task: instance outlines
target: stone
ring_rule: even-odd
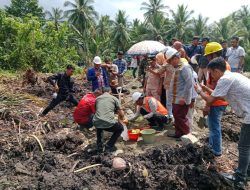
[[[194,135],[190,134],[186,135],[184,135],[181,137],[181,141],[185,144],[191,144],[189,143],[193,144],[197,142],[198,142],[198,140]]]

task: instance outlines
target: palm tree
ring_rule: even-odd
[[[237,11],[232,14],[232,17],[235,22],[240,29],[239,33],[238,33],[240,37],[244,39],[244,48],[248,51],[250,52],[250,9],[247,5],[243,5],[240,10]]]
[[[240,30],[240,29],[237,28],[236,25],[231,16],[229,16],[224,18],[223,18],[218,21],[220,22],[215,22],[211,27],[210,25],[210,30],[209,34],[214,40],[219,41],[223,39],[226,40],[230,39],[232,36],[237,35]]]
[[[144,16],[147,22],[153,15],[158,14],[164,14],[164,10],[170,7],[164,5],[162,1],[163,0],[149,0],[149,3],[145,2],[144,1],[141,5],[141,7],[142,5],[141,10],[146,11],[144,14]]]
[[[64,11],[59,8],[52,8],[52,12],[48,11],[45,12],[46,16],[48,16],[48,20],[53,21],[56,29],[57,31],[59,27],[59,23],[63,21],[64,15],[63,16]]]
[[[168,19],[165,18],[164,15],[159,13],[160,14],[156,14],[153,16],[151,18],[146,25],[147,31],[147,39],[151,39],[158,40],[159,38],[161,39],[165,39],[166,36],[169,29],[170,24]]]
[[[95,22],[98,18],[98,15],[93,6],[94,0],[74,0],[74,2],[68,1],[67,0],[64,4],[65,7],[71,8],[65,11],[65,16],[68,17],[68,21],[72,24],[72,28],[75,33],[74,39],[73,40],[77,42],[79,49],[78,51],[84,56],[87,62],[92,58],[91,46],[94,38],[95,32]]]
[[[113,42],[115,46],[116,50],[126,50],[126,48],[131,39],[130,40],[129,30],[129,26],[128,19],[126,15],[125,11],[121,11],[120,9],[116,15],[116,16],[114,24],[113,35]]]
[[[109,18],[111,17],[107,15],[103,16],[101,16],[99,21],[96,27],[96,34],[103,38],[105,38],[110,35],[112,24],[113,26],[113,21]]]
[[[130,33],[131,39],[131,43],[134,44],[136,43],[144,40],[147,39],[147,35],[148,33],[147,29],[145,25],[145,23],[143,23],[138,19],[134,19],[132,24],[132,28]]]
[[[74,3],[70,1],[66,1],[64,4],[65,7],[70,7],[71,9],[65,11],[65,14],[68,18],[70,23],[72,23],[76,28],[82,32],[87,33],[91,33],[89,29],[93,27],[95,21],[98,17],[98,13],[95,11],[93,6],[94,0],[74,0]]]
[[[193,24],[192,28],[193,28],[194,35],[199,36],[203,36],[207,34],[207,23],[208,19],[207,17],[203,17],[201,16],[203,15],[199,14],[197,19],[193,18]]]
[[[98,55],[105,53],[110,50],[111,50],[111,30],[113,26],[113,22],[108,15],[104,15],[106,16],[101,16],[96,27],[95,35],[92,42],[92,46],[93,54]]]
[[[188,6],[184,6],[182,3],[182,5],[178,5],[177,10],[175,13],[173,10],[170,10],[170,12],[173,18],[172,25],[173,29],[172,29],[175,34],[176,34],[175,36],[179,39],[184,41],[188,39],[188,34],[189,36],[191,32],[190,25],[192,21],[191,17],[194,12],[193,10],[189,11],[188,10]]]

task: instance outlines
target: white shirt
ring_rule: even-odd
[[[243,117],[244,117],[243,123],[246,124],[250,124],[250,80],[246,77],[238,73],[233,73],[229,71],[226,71],[223,76],[219,79],[215,89],[211,95],[214,97],[224,97],[229,103],[238,116]]]
[[[240,46],[239,46],[236,48],[230,47],[227,52],[226,55],[227,58],[228,56],[228,62],[231,67],[231,68],[238,69],[239,67],[240,57],[245,56],[245,50]]]
[[[138,59],[132,58],[131,64],[130,67],[135,68],[137,68],[138,65],[137,60]]]
[[[146,119],[150,119],[149,118],[153,117],[153,115],[157,113],[157,101],[155,99],[151,98],[150,97],[148,104],[149,102],[149,106],[151,110],[151,112],[146,115],[144,115],[145,120]],[[136,112],[134,116],[135,117],[128,119],[131,121],[136,120],[140,115],[140,109],[143,108],[145,109],[144,105],[146,104],[145,100],[145,98],[142,106],[137,106]]]
[[[193,73],[193,82],[192,95],[192,99],[196,99],[198,96],[198,95],[194,87],[198,81],[198,76],[194,70]]]

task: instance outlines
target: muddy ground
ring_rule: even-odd
[[[77,125],[73,123],[72,116],[73,106],[67,103],[63,103],[45,117],[41,118],[36,115],[42,107],[46,106],[53,92],[50,85],[40,80],[38,85],[21,87],[22,80],[20,76],[0,76],[0,182],[0,190],[25,189],[72,189],[76,190],[133,189],[167,189],[171,190],[182,189],[232,189],[231,185],[226,182],[219,174],[219,172],[233,172],[237,164],[237,142],[239,138],[241,119],[237,117],[229,110],[223,117],[223,156],[215,159],[207,144],[207,135],[209,131],[205,128],[201,129],[197,127],[197,122],[201,114],[199,102],[196,111],[194,132],[196,136],[200,138],[200,143],[193,145],[184,145],[166,136],[167,132],[173,130],[171,126],[159,135],[157,143],[150,145],[146,145],[141,142],[123,142],[120,138],[118,147],[124,151],[118,155],[127,162],[127,168],[122,171],[117,171],[112,168],[112,160],[114,156],[105,153],[99,154],[87,151],[95,145],[95,131],[77,131]],[[76,86],[77,90],[76,97],[82,97],[89,89],[90,85],[79,76],[76,80]],[[75,170],[95,164],[102,164],[78,173],[74,173]],[[146,124],[139,122],[132,126],[142,127]],[[130,102],[124,107],[134,109]],[[41,80],[45,75],[39,75]],[[135,81],[133,84],[139,85]],[[125,102],[130,101],[126,98]]]

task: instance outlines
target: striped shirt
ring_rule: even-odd
[[[180,99],[184,99],[187,105],[189,105],[191,102],[193,93],[192,92],[194,83],[193,82],[193,71],[191,67],[188,63],[184,62],[180,62],[179,66],[176,69],[175,67],[174,75],[171,81],[170,88],[171,99],[173,104],[178,104],[180,103]]]
[[[127,70],[127,64],[126,60],[122,59],[115,59],[113,62],[113,64],[117,65],[118,69],[118,74],[124,74]]]

